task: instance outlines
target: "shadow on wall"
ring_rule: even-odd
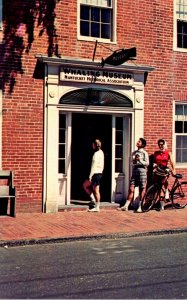
[[[12,94],[16,81],[17,74],[24,74],[22,63],[23,55],[29,55],[32,44],[35,38],[40,38],[45,32],[48,37],[48,47],[46,50],[47,55],[50,56],[54,55],[59,56],[58,49],[58,37],[57,30],[55,27],[55,20],[56,16],[55,11],[56,4],[61,0],[24,0],[26,1],[18,0],[13,1],[11,0],[6,0],[3,4],[3,42],[0,46],[1,67],[0,68],[0,78],[2,78],[1,87],[4,92],[5,85],[9,85],[9,93]],[[38,36],[35,36],[34,31],[35,27],[41,27]]]

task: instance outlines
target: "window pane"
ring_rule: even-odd
[[[176,139],[176,161],[179,162],[183,163],[187,162],[187,136],[177,136]]]
[[[182,32],[182,21],[178,20],[177,21],[177,32],[181,34]]]
[[[59,158],[65,158],[65,144],[60,144],[59,147]]]
[[[89,22],[87,22],[81,21],[80,26],[80,34],[84,36],[89,36]]]
[[[122,172],[122,161],[120,160],[116,160],[115,163],[115,172],[123,173]]]
[[[186,48],[187,48],[187,33],[184,37],[183,35],[183,47]]]
[[[183,148],[187,148],[187,136],[182,136],[181,139],[181,147]]]
[[[99,22],[100,20],[100,9],[98,8],[91,8],[91,21]]]
[[[181,121],[175,121],[175,132],[178,133],[182,133],[183,131],[183,122]]]
[[[111,21],[111,10],[107,9],[101,9],[101,22],[104,23],[110,23]]]
[[[187,34],[187,22],[183,22],[183,34]]]
[[[66,128],[66,116],[62,114],[59,114],[59,128]]]
[[[182,162],[182,157],[181,152],[180,148],[181,150],[181,145],[182,139],[181,138],[183,137],[179,136],[176,136],[176,162]]]
[[[65,173],[65,160],[59,160],[59,165],[58,172],[61,173]]]
[[[177,46],[178,48],[182,48],[182,36],[181,35],[177,35]]]
[[[116,147],[116,158],[122,158],[123,150],[122,152],[123,148],[121,144],[120,147],[118,144]]]
[[[183,164],[185,162],[187,162],[187,149],[183,149],[182,152],[182,160]]]
[[[182,136],[176,136],[176,142],[177,148],[181,148],[182,138]]]
[[[178,149],[176,153],[176,162],[182,162],[182,158],[181,151]]]
[[[123,118],[121,117],[116,117],[116,129],[119,130],[123,130]]]
[[[101,27],[101,37],[106,39],[110,39],[111,36],[110,31],[110,25],[106,25],[102,24]]]
[[[183,115],[183,105],[176,105],[176,115]]]
[[[59,143],[65,143],[65,131],[66,133],[65,129],[60,129],[59,132]]]
[[[121,131],[116,131],[116,144],[122,144],[123,142],[123,132]]]
[[[81,5],[80,18],[83,20],[89,20],[89,7],[87,6]]]
[[[184,121],[184,133],[187,133],[187,121]]]
[[[187,117],[187,105],[184,105],[184,115],[186,115]]]
[[[94,37],[100,37],[100,32],[99,23],[92,23],[91,26],[91,36]]]

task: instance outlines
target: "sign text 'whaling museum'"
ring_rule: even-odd
[[[133,84],[134,81],[133,74],[121,72],[112,72],[108,71],[83,69],[79,69],[68,67],[61,67],[60,72],[60,80],[63,81],[74,81],[88,83],[112,84],[114,85]]]

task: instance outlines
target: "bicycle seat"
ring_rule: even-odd
[[[173,175],[173,177],[180,179],[183,177],[181,174],[175,174],[177,175]]]

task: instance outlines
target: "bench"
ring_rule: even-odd
[[[8,199],[10,203],[9,207],[10,215],[10,216],[15,217],[16,215],[16,190],[14,186],[14,173],[13,171],[5,170],[0,170],[0,204],[2,199]]]

